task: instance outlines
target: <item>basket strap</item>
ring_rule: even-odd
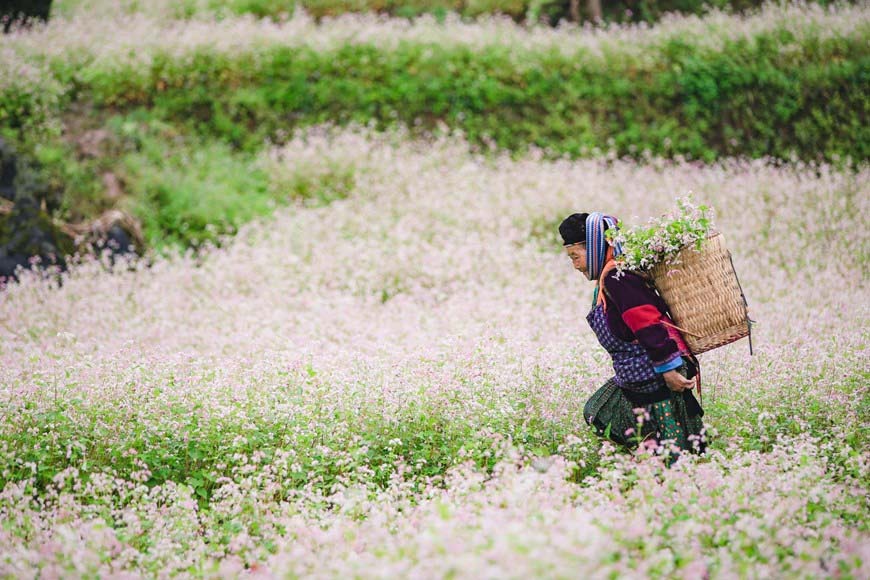
[[[748,309],[748,303],[738,277],[733,263],[733,259],[730,251],[727,251],[732,268],[743,302],[747,324],[749,344],[750,356],[753,356],[752,337],[752,333],[751,331],[753,322],[749,316]]]
[[[598,283],[599,291],[596,298],[596,304],[602,304],[605,313],[607,309],[607,301],[604,297],[612,299],[609,292],[606,289],[604,285],[604,280],[609,271],[616,267],[615,261],[612,257],[606,261],[599,276]]]
[[[664,325],[672,327],[684,333],[692,336],[698,338],[703,338],[703,336],[684,329],[674,324],[672,324],[664,320],[659,321]]]

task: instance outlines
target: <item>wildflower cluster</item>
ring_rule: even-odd
[[[713,231],[713,222],[714,210],[706,205],[696,205],[690,195],[676,199],[677,210],[656,218],[650,219],[646,225],[627,228],[620,221],[619,228],[606,231],[610,244],[621,244],[622,254],[616,261],[618,271],[644,270],[660,263],[673,263],[680,251],[685,248],[692,247],[697,251],[701,249],[703,242]]]

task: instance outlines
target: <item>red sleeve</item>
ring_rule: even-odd
[[[610,304],[618,309],[622,319],[649,355],[654,365],[658,366],[666,363],[680,356],[680,350],[676,342],[671,336],[667,327],[662,323],[663,315],[656,304],[661,300],[639,275],[625,272],[617,279],[614,271],[605,276],[604,284]]]

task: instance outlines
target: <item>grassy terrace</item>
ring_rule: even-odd
[[[0,38],[0,116],[4,136],[38,164],[39,172],[61,200],[53,215],[68,221],[88,220],[111,208],[123,208],[140,221],[148,248],[193,247],[220,237],[296,198],[323,203],[345,195],[354,177],[338,167],[313,179],[304,172],[277,182],[269,176],[268,146],[284,142],[297,128],[323,123],[406,126],[419,137],[444,129],[461,132],[473,146],[522,152],[534,147],[549,156],[685,157],[709,161],[725,156],[772,157],[861,163],[868,158],[867,91],[870,68],[866,9],[860,6],[767,7],[751,16],[669,17],[652,28],[617,26],[598,30],[527,28],[499,18],[475,22],[389,19],[352,15],[318,24],[302,14],[281,23],[243,16],[218,19],[201,14],[177,21],[154,12],[105,14],[72,9],[43,29]],[[81,141],[96,130],[103,138],[96,154],[84,154]],[[120,184],[115,196],[106,196],[106,173]]]

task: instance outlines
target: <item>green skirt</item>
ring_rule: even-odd
[[[692,415],[688,413],[686,397],[680,394],[672,392],[670,399],[651,404],[644,408],[649,414],[656,431],[656,440],[660,442],[671,441],[681,450],[700,453],[704,450],[702,417],[698,414]],[[690,391],[688,396],[693,396]]]
[[[683,451],[695,452],[699,453],[704,451],[702,413],[691,391],[680,393],[669,392],[669,398],[648,404],[632,404],[613,378],[593,394],[584,408],[584,418],[599,434],[619,444],[632,448],[643,442],[652,440],[658,444],[671,443]]]

